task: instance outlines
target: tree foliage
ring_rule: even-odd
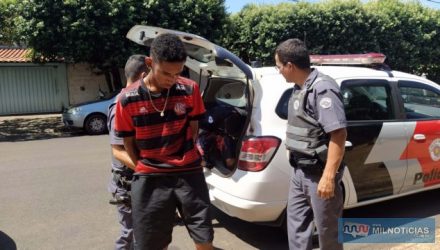
[[[17,13],[16,9],[17,1],[15,0],[0,0],[0,45],[4,45],[11,46],[16,45],[15,41],[17,41],[17,35],[14,23],[14,19],[17,17]]]
[[[371,2],[365,6],[368,11],[375,14],[380,26],[377,29],[376,42],[381,50],[388,56],[388,61],[391,66],[403,71],[418,73],[427,73],[428,77],[440,83],[440,46],[440,11],[423,7],[417,2],[404,3],[397,0]]]
[[[29,47],[34,48],[34,59],[52,60],[60,57],[71,62],[86,62],[91,64],[105,72],[113,72],[113,79],[117,80],[118,68],[123,66],[129,55],[133,53],[146,52],[145,48],[142,48],[125,38],[126,33],[134,24],[145,24],[194,33],[215,40],[219,38],[226,15],[224,4],[224,0],[142,0],[23,0],[20,9],[21,17],[17,22],[20,30]]]
[[[273,52],[278,43],[286,39],[296,37],[304,39],[312,53],[328,54],[343,53],[382,52],[387,56],[389,64],[395,69],[415,73],[427,73],[428,78],[440,82],[440,21],[440,11],[423,7],[417,2],[403,2],[399,0],[383,0],[364,3],[359,0],[331,0],[318,3],[297,2],[274,5],[248,5],[239,12],[227,18],[223,0],[22,0],[2,0],[0,4],[0,43],[9,44],[17,40],[17,34],[34,50],[34,59],[46,59],[63,58],[70,62],[88,62],[105,72],[118,73],[117,68],[123,66],[127,57],[133,53],[142,53],[146,50],[124,38],[127,32],[134,24],[144,24],[179,30],[200,35],[229,49],[247,62],[258,59],[269,65],[273,65]]]
[[[430,79],[440,82],[440,63],[438,59],[440,55],[440,11],[427,8],[422,6],[417,2],[402,2],[398,0],[390,0],[374,1],[364,4],[358,0],[334,0],[318,3],[285,3],[277,5],[248,5],[238,13],[231,16],[228,24],[230,28],[223,38],[223,45],[237,54],[247,62],[258,59],[267,65],[273,65],[273,55],[275,48],[281,41],[295,37],[305,40],[308,47],[312,53],[321,54],[381,52],[387,56],[389,64],[395,69],[419,74],[426,73]]]

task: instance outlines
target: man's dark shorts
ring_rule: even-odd
[[[171,241],[175,212],[177,207],[183,220],[192,239],[197,243],[208,243],[213,241],[213,231],[210,213],[210,203],[208,191],[204,176],[202,172],[188,173],[168,176],[162,175],[135,175],[132,185],[132,211],[134,226],[134,236],[136,240],[136,249],[146,249],[153,250],[165,248]]]

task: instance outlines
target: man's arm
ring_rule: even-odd
[[[334,179],[337,172],[342,161],[344,155],[345,149],[345,143],[347,135],[347,132],[345,128],[341,128],[334,131],[330,132],[330,140],[329,144],[326,164],[324,169],[323,174],[318,185],[318,191],[317,189],[318,196],[324,199],[328,199],[334,196],[335,183]]]
[[[127,167],[133,170],[135,170],[136,165],[132,160],[125,149],[126,148],[122,145],[111,145],[112,149],[112,153],[113,155],[117,160],[121,162]]]
[[[205,109],[203,101],[200,93],[198,83],[197,85],[194,81],[194,87],[192,95],[192,102],[193,108],[191,112],[189,113],[190,121],[190,125],[192,130],[193,140],[195,144],[198,136],[199,128],[199,124],[198,120],[202,118],[205,113]]]
[[[124,146],[123,145],[123,138],[117,137],[115,133],[115,119],[116,103],[115,103],[111,105],[110,104],[108,116],[109,117],[108,124],[109,133],[112,152],[112,154],[116,160],[120,161],[123,165],[133,170],[135,169],[135,165],[125,150]]]
[[[321,81],[315,84],[314,92],[317,94],[313,104],[315,108],[318,122],[326,133],[330,136],[326,161],[323,173],[319,183],[317,192],[318,196],[324,199],[328,199],[334,197],[335,181],[335,177],[344,155],[345,149],[345,142],[347,135],[346,129],[347,125],[344,108],[343,99],[338,84],[334,81]],[[309,95],[309,98],[313,98],[316,95]]]
[[[123,142],[124,140],[124,147],[127,154],[131,161],[134,165],[135,167],[139,159],[139,153],[136,146],[135,141],[135,137],[133,136],[129,137],[124,137]]]
[[[199,128],[198,121],[196,120],[192,121],[190,121],[190,125],[192,130],[193,135],[193,139],[194,143],[195,143],[198,136],[198,132]]]

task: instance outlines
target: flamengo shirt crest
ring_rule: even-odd
[[[194,81],[181,77],[179,77],[176,82],[169,91],[168,101],[164,111],[164,116],[160,116],[160,112],[156,111],[152,104],[160,110],[164,108],[167,96],[167,90],[163,90],[160,95],[151,94],[151,100],[144,85],[140,81],[126,89],[120,96],[116,106],[115,125],[116,135],[120,137],[135,137],[136,144],[140,152],[140,157],[136,167],[136,172],[148,174],[159,173],[169,173],[191,171],[201,169],[200,162],[200,156],[194,145],[193,134],[190,124],[190,120],[198,120],[203,117],[205,110],[198,86]]]

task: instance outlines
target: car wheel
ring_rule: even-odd
[[[105,115],[98,114],[95,114],[88,116],[84,124],[84,128],[87,133],[91,135],[96,135],[105,133],[107,130],[107,119]]]

